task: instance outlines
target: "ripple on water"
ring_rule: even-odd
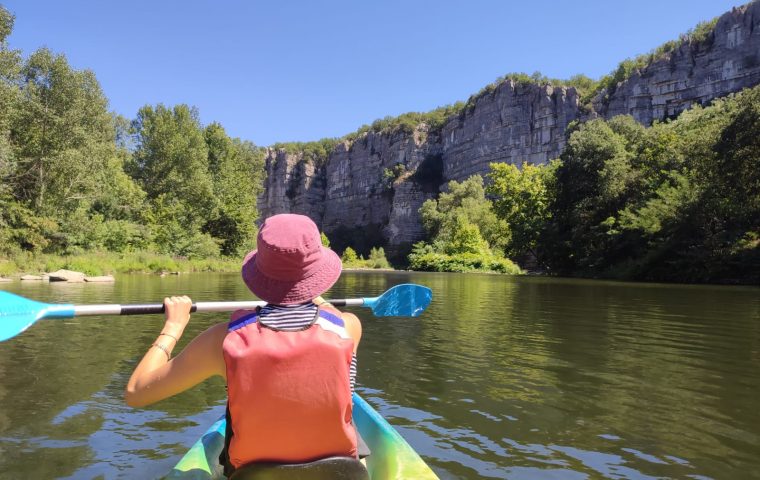
[[[364,333],[359,353],[359,392],[401,432],[443,478],[556,479],[623,478],[760,478],[760,307],[759,289],[640,284],[484,275],[394,274],[345,274],[330,294],[336,298],[353,296],[359,291],[375,294],[396,283],[413,282],[431,286],[435,297],[426,314],[416,319],[372,318],[365,309],[353,309],[363,320]],[[157,478],[165,474],[183,452],[224,409],[224,388],[219,382],[206,384],[151,409],[128,409],[122,402],[123,387],[136,363],[160,326],[160,317],[95,318],[72,321],[42,321],[0,349],[0,449],[14,454],[0,457],[0,472],[13,478]],[[160,300],[164,295],[187,293],[197,300],[250,298],[237,274],[166,277],[124,276],[110,287],[9,284],[19,293],[38,300],[77,303],[135,303]],[[221,318],[213,315],[194,315],[187,333],[188,339]]]

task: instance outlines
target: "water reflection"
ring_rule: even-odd
[[[381,332],[368,336],[375,352],[387,358],[392,347],[394,353],[413,352],[393,361],[412,366],[401,372],[377,367],[363,381],[383,391],[383,396],[437,415],[434,420],[395,419],[396,424],[407,425],[428,436],[421,449],[453,477],[534,478],[572,478],[575,473],[613,478],[683,477],[691,474],[724,479],[727,469],[736,473],[731,478],[749,478],[759,469],[758,415],[752,404],[760,389],[759,363],[752,352],[758,342],[758,291],[754,289],[642,285],[549,279],[435,275],[418,275],[418,281],[432,287],[436,296],[422,333],[404,330],[404,347],[373,344]]]
[[[353,309],[363,320],[364,332],[359,361],[359,391],[407,437],[443,478],[760,478],[760,414],[756,408],[760,387],[760,290],[751,288],[693,287],[478,275],[347,272],[329,295],[334,298],[377,295],[396,283],[421,283],[433,289],[435,298],[422,318],[373,318],[367,309]],[[160,478],[223,409],[225,394],[222,381],[212,381],[146,410],[126,408],[121,397],[127,378],[161,325],[160,317],[127,318],[108,317],[41,321],[17,338],[0,344],[0,465],[1,478]],[[121,303],[157,301],[165,295],[188,292],[196,300],[243,299],[251,297],[237,275],[207,274],[160,277],[142,275],[122,276],[114,285],[4,284],[4,288],[34,299],[72,303]],[[222,317],[217,314],[194,315],[183,343]]]

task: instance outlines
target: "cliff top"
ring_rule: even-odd
[[[577,91],[581,105],[589,109],[593,101],[603,102],[624,82],[635,72],[646,68],[658,61],[665,59],[682,48],[698,48],[711,42],[716,27],[723,18],[728,23],[732,16],[743,15],[751,5],[759,1],[753,0],[748,3],[707,21],[701,22],[674,40],[668,41],[646,53],[621,61],[613,71],[597,80],[591,78],[583,74],[578,74],[566,79],[557,79],[548,77],[537,71],[530,75],[522,72],[513,72],[500,77],[471,96],[465,101],[460,101],[425,112],[409,112],[396,116],[386,116],[360,128],[339,138],[326,138],[312,142],[282,142],[274,144],[271,148],[293,154],[303,152],[305,159],[324,160],[339,143],[347,142],[352,143],[370,132],[389,134],[401,133],[410,134],[423,124],[427,125],[429,131],[438,130],[453,117],[472,110],[479,99],[493,93],[498,87],[507,82],[513,82],[514,86],[532,86],[562,88],[573,88]]]

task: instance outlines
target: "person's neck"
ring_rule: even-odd
[[[292,308],[302,306],[300,307],[312,306],[310,305],[316,306],[316,304],[311,300],[309,300],[309,301],[301,303],[295,304],[284,304],[268,303],[267,305],[271,307],[280,308]]]

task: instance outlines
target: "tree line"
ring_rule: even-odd
[[[419,211],[428,239],[415,245],[407,260],[413,269],[445,271],[485,270],[506,273],[521,271],[510,259],[553,274],[632,279],[696,282],[760,282],[760,86],[684,112],[676,119],[645,127],[626,116],[572,124],[567,131],[567,145],[560,158],[545,166],[493,164],[485,179],[477,176],[462,182],[451,182],[436,199],[427,201]],[[100,252],[145,252],[190,258],[237,257],[255,246],[256,199],[264,185],[263,150],[249,142],[229,137],[219,123],[202,126],[197,110],[187,105],[145,105],[132,120],[113,114],[93,72],[73,69],[64,56],[42,48],[25,58],[6,43],[15,18],[0,6],[0,258],[48,253],[66,255]],[[435,127],[465,104],[440,108],[429,115],[410,115],[379,121],[361,131],[407,130],[408,125],[429,121]],[[330,139],[306,144],[281,144],[281,148],[303,150],[312,161],[322,161],[338,141]],[[346,261],[382,265],[378,244],[368,260],[343,251]],[[714,21],[692,35],[699,42],[708,37]],[[519,81],[547,81],[538,74]]]
[[[419,212],[431,238],[414,246],[410,259],[411,266],[422,270],[473,270],[472,256],[482,259],[480,269],[500,270],[482,265],[488,258],[514,258],[536,262],[536,267],[553,274],[658,281],[746,283],[760,283],[760,95],[760,86],[714,101],[709,107],[695,106],[675,119],[644,127],[628,115],[570,125],[567,144],[560,158],[546,166],[492,164],[485,189],[480,176],[449,184],[447,193],[425,203]]]
[[[108,102],[93,72],[73,69],[64,56],[42,47],[24,59],[19,51],[10,48],[7,42],[15,18],[0,5],[0,255],[9,256],[25,253],[73,254],[97,250],[117,252],[146,251],[192,258],[238,255],[255,245],[256,200],[263,183],[263,151],[252,143],[229,137],[219,123],[202,126],[196,109],[189,106],[145,105],[131,121],[108,111]]]

